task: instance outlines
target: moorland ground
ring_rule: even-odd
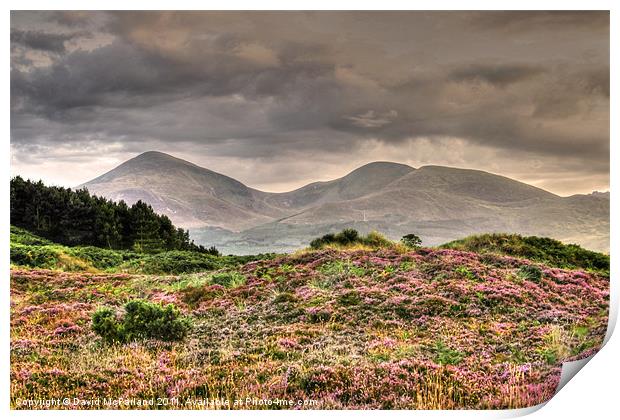
[[[218,408],[195,402],[251,399],[237,408],[292,408],[255,402],[261,400],[292,400],[295,408],[518,408],[537,404],[552,398],[559,380],[562,362],[587,356],[600,349],[607,326],[609,287],[608,256],[570,247],[542,238],[533,241],[514,235],[490,235],[447,244],[446,248],[412,248],[381,242],[379,247],[362,243],[303,250],[292,254],[242,258],[175,252],[147,255],[93,248],[75,248],[54,244],[15,227],[12,231],[11,306],[11,407],[26,408],[23,401],[70,397],[70,405],[51,408]],[[128,304],[136,301],[152,312],[154,307],[174,309],[157,331],[174,326],[182,328],[171,335],[148,334],[149,323],[140,323],[129,336]],[[73,405],[74,397],[82,401],[119,398],[166,401],[165,406],[104,406]],[[93,328],[93,316],[102,310],[111,315],[105,328]]]

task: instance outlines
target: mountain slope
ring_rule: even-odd
[[[225,252],[240,253],[271,251],[287,251],[304,246],[314,237],[346,227],[353,227],[365,233],[374,229],[382,231],[394,240],[411,231],[419,234],[427,245],[443,243],[472,234],[490,232],[505,232],[547,236],[564,241],[579,243],[588,248],[605,251],[609,249],[609,193],[561,197],[541,189],[504,177],[482,171],[436,166],[426,166],[416,169],[406,165],[387,162],[376,162],[365,165],[336,180],[312,183],[296,190],[283,193],[268,193],[253,189],[234,179],[159,152],[146,152],[84,185],[92,193],[131,203],[140,199],[152,204],[154,209],[169,216],[175,224],[191,229],[192,236],[200,243],[213,244]]]
[[[381,218],[387,214],[400,218],[413,218],[417,220],[447,220],[455,217],[469,219],[491,215],[505,208],[528,207],[542,201],[559,199],[560,197],[545,191],[511,179],[479,171],[433,166],[427,166],[411,172],[380,189],[355,199],[319,205],[285,220],[288,223],[307,223],[313,220],[332,221],[341,221],[351,217],[353,213],[366,219]]]
[[[433,245],[476,233],[493,232],[516,232],[526,234],[548,236],[571,242],[576,242],[601,250],[607,249],[609,222],[609,202],[600,197],[593,198],[585,196],[564,198],[514,180],[480,171],[432,166],[427,166],[410,172],[376,192],[351,200],[321,204],[307,209],[266,228],[255,228],[247,231],[245,240],[251,242],[272,232],[279,237],[285,232],[288,237],[298,239],[291,242],[291,246],[306,242],[317,236],[314,231],[323,232],[338,229],[350,224],[363,232],[376,229],[395,239],[409,232],[416,232],[423,238],[426,244]]]
[[[274,217],[281,215],[277,209],[270,208],[262,202],[263,193],[248,187],[234,179],[160,152],[147,152],[127,161],[105,174],[82,185],[92,193],[116,200],[124,200],[129,203],[142,200],[151,204],[156,211],[168,215],[175,224],[186,227],[194,227],[207,225],[224,227],[228,229],[237,230],[269,221]]]

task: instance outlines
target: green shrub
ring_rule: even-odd
[[[119,342],[123,343],[143,339],[157,339],[165,341],[175,341],[182,340],[187,334],[191,326],[189,319],[180,316],[179,310],[171,304],[165,306],[140,300],[134,300],[127,303],[124,308],[126,313],[120,318],[111,310],[107,308],[100,309],[93,314],[92,321],[93,331],[98,334],[107,342]]]
[[[432,353],[434,353],[434,359],[435,363],[442,365],[455,365],[459,363],[463,359],[463,355],[460,351],[447,347],[443,342],[443,341],[438,340],[431,349]]]
[[[246,279],[243,275],[237,272],[226,272],[222,273],[216,273],[212,275],[210,280],[211,284],[217,284],[226,287],[237,287],[245,283]]]
[[[232,266],[243,265],[249,262],[274,259],[278,255],[274,253],[260,253],[262,254],[248,255],[233,255],[221,256],[218,260],[225,266]]]
[[[329,233],[321,237],[313,239],[310,243],[310,247],[314,249],[319,249],[326,245],[330,244],[334,244],[336,243],[335,234]]]
[[[11,264],[33,268],[53,269],[69,271],[79,271],[83,270],[92,271],[102,270],[109,271],[125,271],[148,274],[178,274],[202,272],[220,269],[226,267],[235,267],[253,261],[275,258],[276,254],[270,253],[254,255],[234,256],[217,256],[216,250],[210,248],[204,252],[190,251],[167,251],[151,254],[143,254],[125,250],[116,250],[91,246],[71,246],[60,245],[38,237],[23,229],[11,225]]]
[[[417,248],[421,246],[422,241],[420,237],[414,234],[408,234],[406,235],[405,235],[401,238],[401,242],[406,246],[410,248]]]
[[[384,248],[389,247],[393,245],[392,241],[391,241],[377,231],[372,231],[365,236],[361,238],[360,242],[365,245],[375,248]]]
[[[94,332],[102,337],[106,341],[111,343],[114,342],[125,342],[125,337],[122,324],[118,320],[114,312],[108,308],[100,308],[92,315],[92,328]]]
[[[314,249],[320,249],[327,246],[348,246],[363,245],[375,248],[381,248],[393,246],[393,242],[389,240],[379,233],[374,230],[365,236],[360,236],[356,230],[352,229],[345,229],[340,232],[335,234],[329,233],[313,240],[310,243],[310,247]]]
[[[543,275],[542,271],[539,267],[532,265],[522,265],[519,269],[518,274],[523,278],[532,281],[537,282],[541,281]]]
[[[52,246],[44,245],[46,246],[26,245],[11,243],[10,250],[10,260],[12,264],[34,268],[53,269],[57,267],[60,251]]]
[[[337,242],[344,245],[353,243],[357,242],[359,238],[359,234],[357,230],[348,228],[344,229],[339,233],[335,235],[336,242]]]
[[[181,318],[179,310],[175,306],[171,304],[164,306],[148,302],[137,300],[128,302],[125,306],[124,329],[125,334],[131,339],[136,338],[154,338],[166,341],[174,341],[183,339],[189,330],[190,324],[188,318]]]
[[[122,267],[131,271],[140,272],[146,274],[178,274],[189,273],[219,269],[222,265],[218,258],[209,254],[186,251],[167,251],[162,253],[141,255],[139,258],[128,261]]]
[[[137,258],[138,254],[123,251],[119,251],[91,246],[87,246],[85,247],[78,247],[68,248],[68,253],[71,255],[88,262],[94,267],[103,270],[117,267],[121,265],[128,257],[133,258]]]
[[[31,245],[11,244],[10,254],[12,264],[34,268],[69,271],[93,271],[94,267],[86,260],[74,256],[70,254],[71,249],[60,245],[45,245],[41,246]]]

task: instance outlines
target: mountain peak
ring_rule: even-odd
[[[152,150],[150,151],[146,151],[133,158],[136,159],[145,159],[164,158],[178,160],[182,160],[169,154],[163,152]]]
[[[196,165],[188,161],[184,160],[163,152],[157,151],[146,151],[125,162],[125,163],[136,162],[160,162],[158,163],[167,162],[196,166]]]
[[[159,151],[146,151],[122,163],[116,167],[100,176],[81,185],[82,186],[90,186],[101,183],[110,182],[122,176],[135,176],[146,171],[157,171],[161,172],[183,168],[199,168],[199,167],[187,161]]]
[[[91,193],[109,198],[117,201],[122,200],[129,204],[141,200],[151,204],[155,211],[168,215],[177,225],[185,227],[205,224],[205,219],[208,224],[227,228],[244,227],[251,223],[255,224],[269,219],[264,214],[257,212],[256,208],[261,206],[255,202],[255,197],[259,192],[232,178],[159,151],[147,151],[128,160],[104,174],[84,184]]]
[[[398,169],[408,171],[414,170],[415,168],[405,164],[387,161],[374,161],[363,165],[352,171],[351,173],[361,170],[373,170]]]
[[[293,191],[277,194],[270,199],[271,203],[288,208],[303,208],[307,206],[358,198],[375,192],[416,169],[407,165],[393,162],[377,161],[368,163],[357,168],[340,178],[329,181],[311,183]]]

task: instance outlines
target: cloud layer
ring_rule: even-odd
[[[13,12],[11,16],[11,118],[12,172],[68,185],[77,185],[139,152],[155,149],[168,152],[236,178],[252,186],[269,190],[285,190],[319,179],[340,176],[356,166],[376,159],[395,160],[413,165],[440,164],[484,169],[514,177],[563,194],[609,188],[609,14],[605,12],[34,12]]]

